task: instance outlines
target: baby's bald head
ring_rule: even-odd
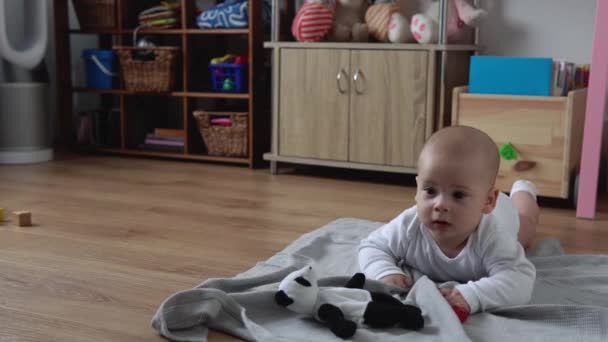
[[[426,143],[419,157],[418,164],[419,171],[431,165],[431,161],[439,160],[443,162],[452,163],[462,163],[465,167],[470,168],[470,172],[475,172],[481,180],[493,188],[498,171],[500,162],[498,150],[494,141],[485,133],[477,129],[466,126],[452,126],[440,130],[433,134]]]

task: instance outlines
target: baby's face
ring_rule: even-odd
[[[476,230],[481,218],[482,214],[491,212],[495,204],[497,193],[483,175],[485,165],[476,158],[460,158],[449,156],[430,156],[422,157],[418,166],[417,189],[416,195],[417,211],[424,225],[428,228],[436,242],[441,246],[449,246],[454,247],[463,242]]]

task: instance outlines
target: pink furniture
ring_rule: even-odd
[[[581,167],[579,177],[579,184],[576,217],[594,219],[596,212],[597,193],[602,135],[608,80],[608,44],[606,40],[608,36],[608,0],[598,0],[597,4],[593,42],[590,79],[586,109],[583,143],[582,148]]]

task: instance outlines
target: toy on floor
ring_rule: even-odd
[[[447,37],[449,42],[457,41],[465,26],[473,27],[477,25],[478,20],[486,14],[484,10],[476,8],[466,0],[448,0]],[[438,41],[439,29],[439,1],[433,0],[425,13],[420,13],[413,15],[411,23],[411,32],[417,42],[424,44],[435,43]]]
[[[461,323],[464,323],[468,318],[469,314],[470,313],[461,307],[457,306],[452,306],[452,308],[459,319]]]
[[[405,329],[418,330],[424,327],[424,321],[420,309],[414,306],[404,304],[399,300],[385,293],[375,292],[364,290],[365,276],[361,273],[355,274],[347,283],[344,288],[337,287],[321,288],[317,284],[318,278],[311,265],[288,274],[279,285],[279,290],[275,295],[275,301],[289,310],[298,313],[312,316],[318,321],[323,323],[337,336],[344,339],[351,337],[355,334],[358,325],[364,324],[374,328],[389,328],[397,325]]]
[[[21,227],[28,227],[32,225],[31,214],[29,211],[14,211],[12,217],[12,221],[14,225]]]
[[[0,208],[0,223],[3,223],[4,221],[4,209],[2,208]]]

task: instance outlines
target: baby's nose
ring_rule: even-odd
[[[449,207],[447,202],[443,196],[438,196],[435,203],[434,208],[435,211],[443,212],[447,212]]]

